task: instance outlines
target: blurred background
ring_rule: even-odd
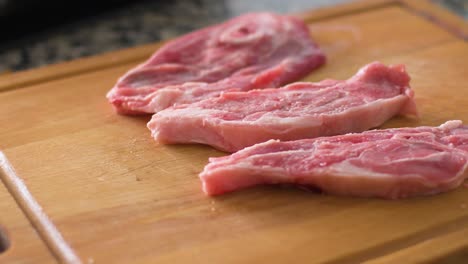
[[[268,10],[280,13],[292,13],[347,2],[351,0],[196,0],[86,0],[74,1],[52,0],[0,0],[0,59],[0,74],[19,70],[23,70],[63,61],[171,38],[205,26],[219,22],[231,17],[247,12]],[[468,0],[434,0],[464,17],[468,19]]]

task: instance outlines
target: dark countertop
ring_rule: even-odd
[[[247,0],[173,0],[171,1],[145,1],[128,4],[116,9],[70,23],[58,26],[39,33],[30,34],[12,42],[2,43],[0,47],[0,72],[22,70],[96,54],[171,38],[205,26],[219,22],[246,12],[259,11],[272,11],[280,13],[291,13],[351,1],[349,0],[259,0],[255,1]],[[466,18],[466,3],[463,9],[457,5],[463,5],[464,0],[436,0],[434,1],[447,3],[456,10],[465,10]]]

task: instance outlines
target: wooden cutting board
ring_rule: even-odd
[[[54,263],[55,259],[52,254],[31,225],[26,217],[17,205],[15,201],[6,188],[0,183],[0,263]]]
[[[0,189],[0,222],[14,246],[0,256],[0,262],[46,262],[51,261],[83,263],[332,263],[400,263],[434,261],[462,261],[468,259],[468,189],[463,187],[445,194],[399,201],[337,197],[290,188],[258,187],[213,198],[203,195],[198,175],[210,156],[225,155],[206,146],[194,145],[164,146],[153,141],[146,127],[149,116],[135,118],[116,115],[104,96],[120,75],[149,56],[159,45],[155,44],[0,77],[0,148],[11,163],[1,162],[0,177],[17,203]],[[360,2],[299,14],[309,25],[313,36],[328,55],[328,64],[306,78],[311,82],[325,78],[346,79],[366,63],[377,60],[390,64],[406,63],[422,117],[419,121],[395,117],[383,127],[438,125],[450,119],[460,119],[468,123],[468,28],[465,21],[426,1],[399,1],[381,0]],[[15,171],[4,169],[9,163]],[[25,217],[30,220],[32,226],[26,223]],[[32,227],[39,233],[41,242]]]

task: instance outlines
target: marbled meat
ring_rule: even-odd
[[[316,83],[303,82],[291,84],[279,89],[264,89],[245,92],[224,92],[220,97],[207,99],[196,103],[171,107],[156,113],[148,124],[154,138],[163,143],[198,143],[207,144],[224,151],[231,152],[271,139],[290,140],[335,135],[353,132],[361,132],[378,126],[397,114],[416,116],[418,115],[409,83],[410,79],[403,65],[386,66],[378,62],[374,62],[360,69],[356,75],[345,81],[327,80]]]
[[[393,199],[435,194],[451,190],[461,185],[468,176],[468,126],[464,126],[461,121],[449,121],[437,127],[400,128],[368,131],[361,133],[284,142],[273,140],[252,146],[226,157],[212,158],[200,176],[205,194],[216,195],[260,184],[295,184],[317,188],[327,193],[332,194],[365,197],[376,197]]]
[[[154,113],[173,105],[178,104],[195,102],[206,98],[218,96],[222,91],[244,91],[256,88],[277,87],[300,79],[316,68],[325,63],[325,56],[311,38],[306,24],[300,20],[293,17],[285,16],[269,13],[252,13],[237,17],[226,22],[193,32],[169,42],[159,49],[149,60],[126,73],[108,93],[107,97],[119,114],[131,114]]]

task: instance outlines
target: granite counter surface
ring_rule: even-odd
[[[229,18],[243,13],[257,11],[272,11],[280,13],[292,13],[350,1],[351,0],[255,0],[173,0],[169,1],[146,1],[133,3],[112,11],[106,12],[99,15],[69,24],[59,25],[47,31],[25,36],[19,40],[11,43],[1,43],[0,48],[0,72],[16,71],[45,65],[124,48],[168,39],[208,25],[220,22]],[[460,2],[460,0],[449,0],[445,2]]]

